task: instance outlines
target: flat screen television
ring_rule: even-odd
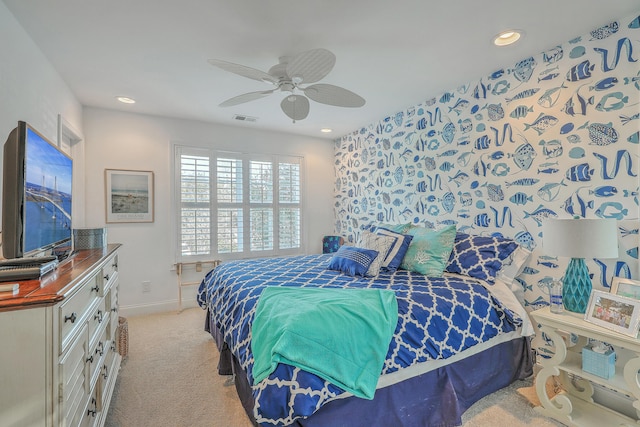
[[[4,145],[3,160],[2,229],[2,251],[4,259],[14,258],[55,255],[62,258],[71,251],[72,231],[72,180],[73,168],[72,159],[24,121],[19,121],[17,127],[11,131]]]

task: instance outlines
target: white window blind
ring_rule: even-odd
[[[210,191],[211,187],[209,171],[210,165],[208,157],[197,156],[185,154],[180,157],[180,235],[180,250],[182,255],[203,255],[210,254],[211,232],[211,226]]]
[[[176,155],[179,207],[179,253],[181,258],[202,255],[221,255],[226,259],[301,253],[302,158],[286,156],[273,156],[213,151],[176,146]]]
[[[301,189],[300,164],[296,163],[287,163],[283,162],[278,164],[278,181],[280,210],[279,211],[279,244],[281,248],[295,248],[300,247],[300,239],[301,217],[300,209]]]

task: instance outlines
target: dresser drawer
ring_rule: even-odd
[[[100,330],[106,328],[106,326],[109,321],[109,314],[106,310],[106,303],[104,299],[100,299],[90,312],[87,320],[89,331],[90,342],[92,346],[97,338],[99,333],[101,333]]]
[[[60,331],[59,335],[60,343],[60,354],[64,353],[69,345],[75,334],[84,322],[85,322],[89,307],[99,298],[102,283],[98,279],[98,275],[94,275],[76,292],[64,300],[58,308]]]
[[[89,348],[88,363],[90,383],[90,387],[94,389],[106,353],[108,342],[106,334],[106,328],[102,328],[100,334],[95,341],[91,343]]]
[[[102,278],[104,285],[104,293],[103,295],[107,293],[110,288],[112,287],[113,283],[117,281],[118,275],[118,259],[117,254],[107,261],[104,265],[102,269]]]
[[[86,326],[83,326],[77,336],[77,339],[72,342],[69,349],[59,363],[59,376],[61,383],[60,390],[63,408],[60,413],[62,418],[61,425],[75,426],[80,424],[84,417],[84,411],[88,401],[89,393],[89,385],[87,379],[88,334]]]
[[[109,333],[109,338],[114,340],[119,322],[118,289],[117,285],[111,288],[109,293],[106,297],[106,306],[109,313],[110,318]]]
[[[88,406],[84,412],[84,417],[80,426],[81,427],[92,427],[96,426],[98,421],[100,418],[99,413],[98,402],[98,398],[94,393],[89,400]]]
[[[102,403],[103,407],[108,407],[108,403],[107,399],[110,399],[110,395],[108,392],[109,385],[114,381],[118,373],[119,366],[118,361],[119,355],[114,341],[110,341],[108,348],[106,351],[104,360],[100,375],[101,387],[101,394],[103,398]]]

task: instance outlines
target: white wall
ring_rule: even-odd
[[[155,222],[148,224],[108,224],[108,241],[122,243],[120,304],[125,315],[138,313],[177,309],[177,290],[175,273],[172,269],[175,258],[170,190],[171,186],[172,143],[217,147],[232,150],[304,155],[309,198],[305,206],[306,221],[304,233],[307,253],[320,252],[322,235],[333,232],[333,143],[326,140],[180,120],[83,108],[66,84],[4,5],[0,2],[0,132],[0,145],[19,120],[26,121],[51,140],[57,144],[59,116],[84,140],[72,148],[74,163],[74,227],[105,227],[104,168],[150,170],[155,172]],[[195,305],[195,286],[184,291],[184,306]],[[142,281],[151,281],[151,293],[142,293]]]
[[[333,143],[328,140],[183,120],[125,113],[84,107],[84,126],[86,167],[86,227],[107,227],[109,243],[122,243],[120,267],[120,301],[122,313],[126,315],[177,309],[177,289],[175,272],[173,268],[176,258],[174,239],[174,218],[172,208],[172,144],[208,147],[237,151],[303,155],[305,159],[307,197],[304,208],[306,253],[320,253],[322,236],[333,232]],[[120,169],[153,171],[155,183],[155,217],[153,223],[105,224],[104,169]],[[184,289],[183,302],[184,307],[195,305],[195,286]],[[143,293],[142,281],[151,281],[151,292]]]
[[[19,120],[26,121],[54,143],[58,143],[58,117],[60,116],[78,133],[82,133],[82,107],[66,84],[2,2],[0,2],[0,64],[0,145],[4,144],[7,136]],[[74,182],[79,196],[74,205],[73,217],[81,223],[84,215],[81,197],[83,191],[83,145],[81,141],[72,151],[74,159],[74,177],[79,178]],[[0,160],[2,157],[2,150],[0,150]]]

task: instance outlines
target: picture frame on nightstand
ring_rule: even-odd
[[[622,296],[638,300],[640,300],[640,281],[621,277],[613,277],[611,286],[610,293],[620,296]]]
[[[640,300],[638,300],[598,290],[592,290],[588,306],[584,316],[585,321],[604,327],[628,336],[636,337],[640,326]]]

